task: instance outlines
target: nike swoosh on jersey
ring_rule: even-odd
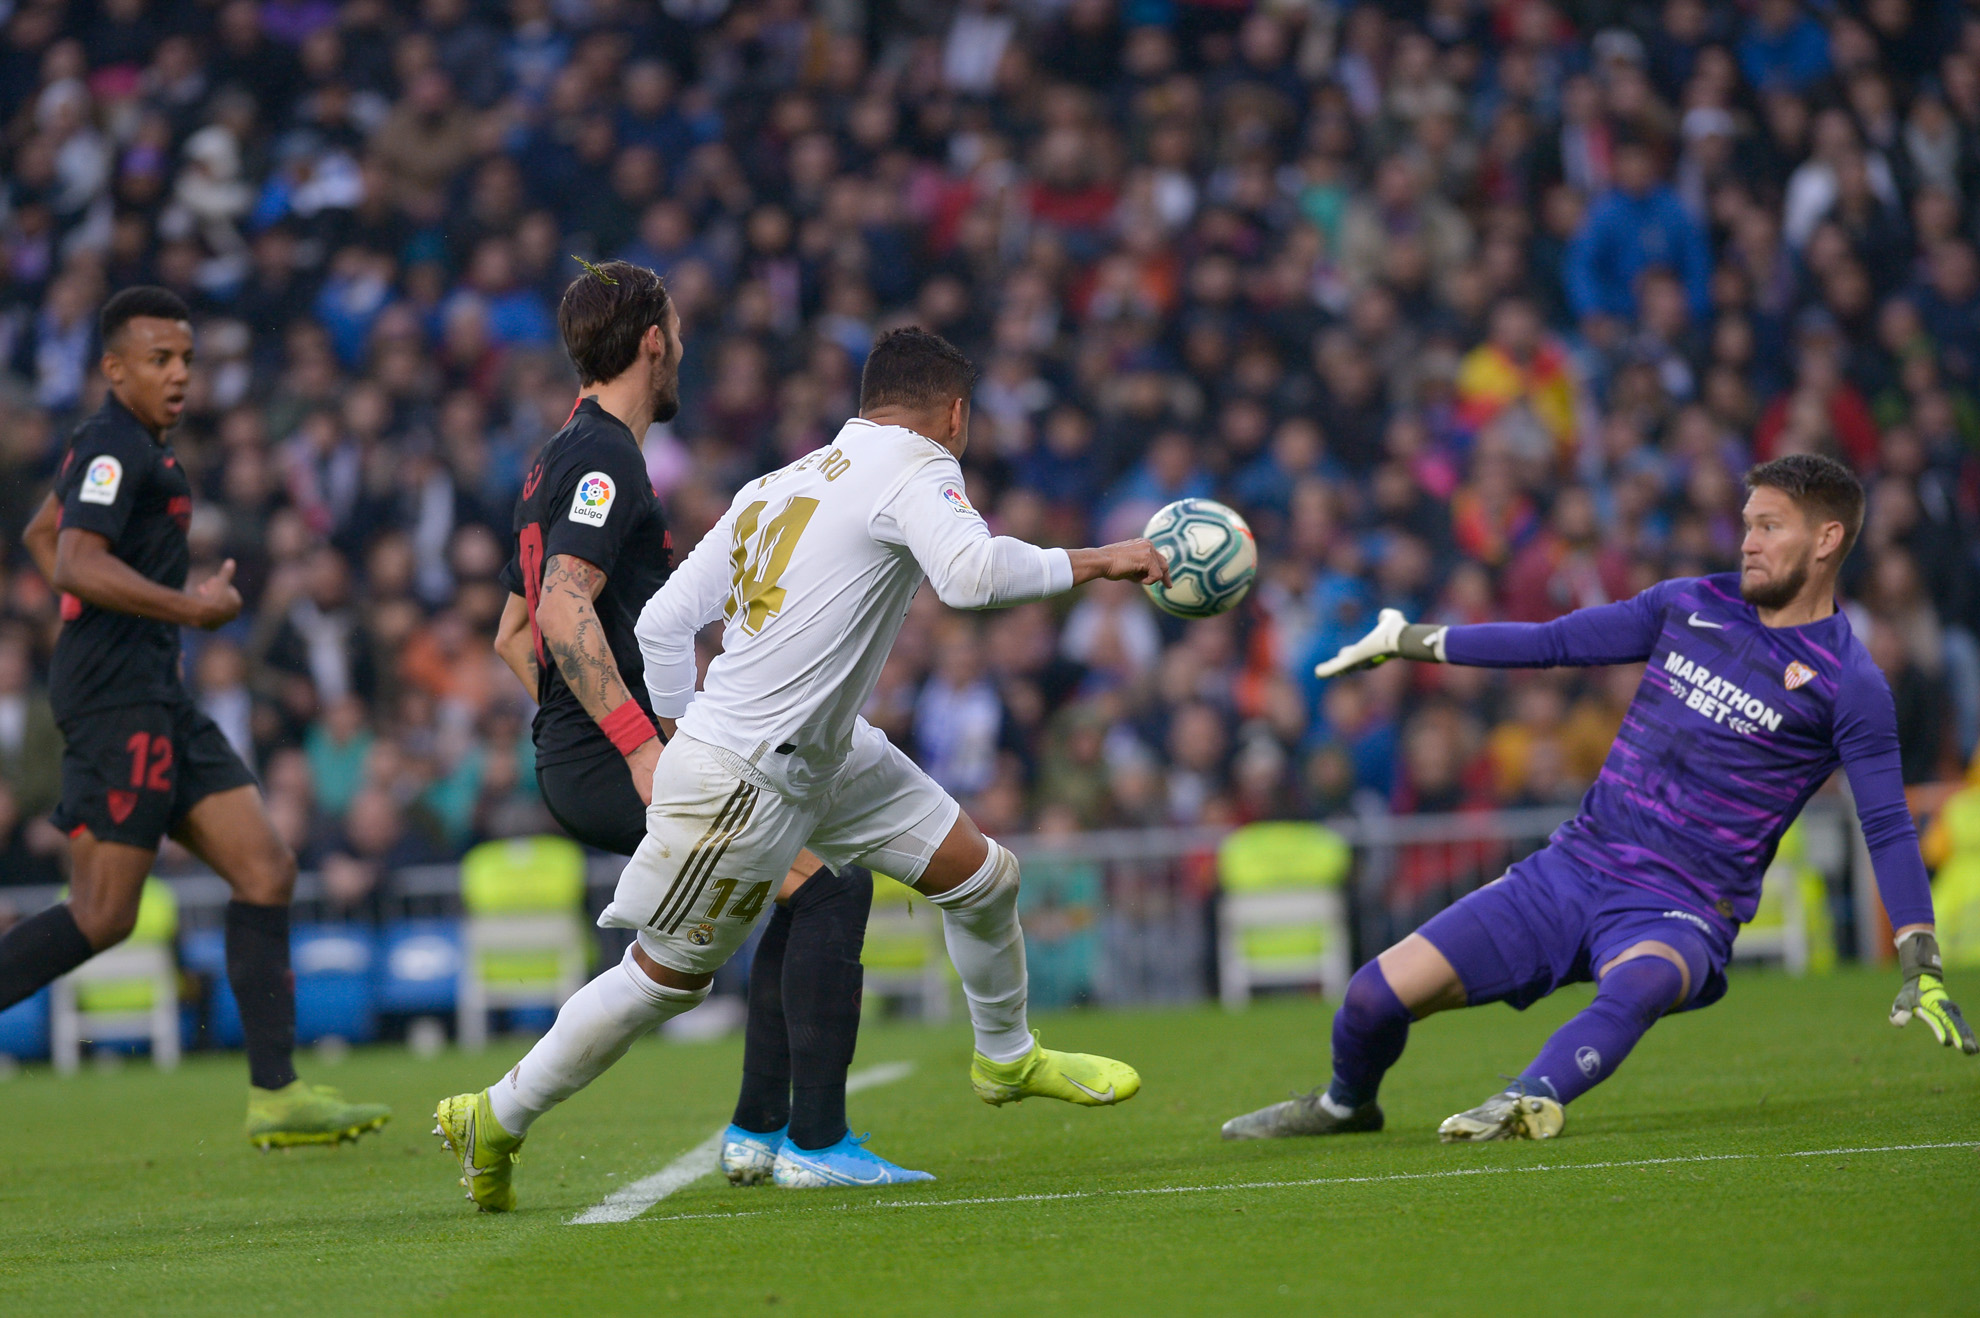
[[[1697,612],[1693,610],[1688,619],[1689,625],[1695,628],[1706,628],[1720,630],[1724,629],[1723,624],[1702,619]]]
[[[1104,1092],[1094,1090],[1075,1079],[1065,1075],[1064,1079],[1070,1084],[1098,1102],[1105,1103],[1113,1102],[1115,1095],[1115,1088],[1111,1083]]]

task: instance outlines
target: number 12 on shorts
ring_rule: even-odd
[[[169,737],[140,731],[128,738],[126,748],[132,759],[130,785],[132,789],[167,793],[172,790],[170,775],[174,760],[173,745]]]

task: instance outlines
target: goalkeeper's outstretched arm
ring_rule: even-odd
[[[1447,626],[1410,623],[1398,610],[1383,610],[1373,631],[1315,667],[1316,676],[1327,678],[1377,665],[1391,658],[1491,667],[1595,666],[1643,661],[1649,657],[1659,632],[1665,595],[1674,583],[1657,584],[1626,602],[1580,609],[1546,623],[1495,623]]]

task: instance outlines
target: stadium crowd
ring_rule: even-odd
[[[1870,486],[1870,521],[1846,579],[1849,615],[1894,684],[1909,779],[1952,777],[1980,738],[1980,21],[1952,2],[1418,0],[1403,4],[1225,0],[663,0],[0,0],[0,872],[15,881],[55,875],[56,733],[40,692],[58,611],[19,543],[75,421],[97,402],[93,313],[118,286],[162,282],[196,307],[200,364],[176,447],[196,486],[195,575],[234,557],[249,611],[220,633],[188,636],[187,671],[202,703],[259,768],[279,824],[339,903],[361,909],[384,871],[548,824],[530,773],[527,700],[490,651],[511,508],[526,464],[572,406],[553,310],[578,256],[636,260],[665,274],[685,324],[684,411],[647,440],[649,469],[685,551],[746,479],[822,444],[853,411],[862,355],[876,331],[912,321],[949,335],[982,365],[968,465],[972,497],[998,531],[1065,545],[1125,538],[1168,499],[1209,494],[1240,508],[1259,536],[1260,580],[1237,613],[1183,626],[1120,586],[987,617],[947,613],[924,591],[869,712],[995,833],[1567,802],[1594,776],[1635,681],[1631,671],[1507,675],[1396,664],[1321,687],[1310,668],[1392,604],[1423,620],[1539,619],[1736,562],[1744,466],[1789,450],[1837,454]]]

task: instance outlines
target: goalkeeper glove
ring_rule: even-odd
[[[1394,657],[1433,662],[1445,662],[1444,645],[1447,627],[1408,623],[1399,610],[1385,609],[1380,612],[1376,627],[1360,640],[1343,648],[1331,659],[1316,665],[1315,676],[1325,678],[1376,666]]]
[[[1958,1045],[1965,1054],[1980,1053],[1980,1044],[1958,1007],[1947,994],[1943,985],[1941,956],[1934,934],[1919,929],[1907,935],[1896,944],[1904,980],[1889,1017],[1893,1025],[1904,1026],[1916,1015],[1924,1021],[1942,1046]]]

